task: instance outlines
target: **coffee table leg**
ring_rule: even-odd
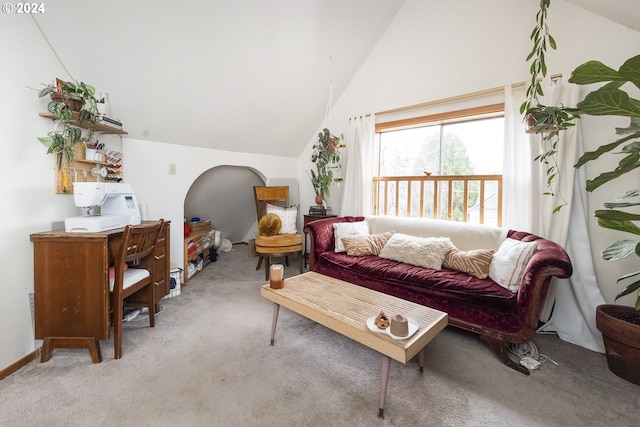
[[[378,417],[384,419],[384,406],[389,376],[390,364],[390,357],[382,354],[381,379],[380,385],[379,408],[379,412]]]
[[[424,346],[420,351],[418,357],[419,365],[421,374],[423,372],[424,360]]]
[[[276,303],[274,303],[273,310],[272,321],[271,340],[271,344],[269,345],[273,346],[275,337],[276,328],[278,317],[280,305]]]

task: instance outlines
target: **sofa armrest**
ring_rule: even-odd
[[[553,277],[562,278],[569,278],[572,274],[573,270],[570,258],[564,248],[554,242],[529,233],[510,230],[507,237],[527,242],[532,241],[537,241],[537,249],[523,272],[517,298],[517,308],[518,314],[527,326],[523,332],[525,336],[532,337],[536,332],[540,315],[545,302],[550,283]]]
[[[310,239],[309,256],[309,262],[310,268],[312,271],[315,264],[316,254],[320,254],[329,251],[334,251],[335,247],[334,231],[333,226],[334,223],[363,221],[364,217],[360,216],[356,217],[350,216],[344,217],[335,217],[317,220],[308,223],[304,228],[304,233],[309,235]]]

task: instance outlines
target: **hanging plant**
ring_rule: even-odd
[[[524,117],[528,133],[535,133],[541,135],[542,153],[533,159],[545,166],[546,188],[545,195],[558,196],[563,202],[554,208],[553,213],[558,212],[566,203],[563,197],[555,190],[559,176],[559,168],[557,159],[559,138],[559,132],[575,125],[575,119],[579,118],[579,110],[575,108],[569,108],[561,106],[547,106],[539,103],[539,97],[544,96],[542,83],[548,72],[546,61],[547,46],[554,50],[557,46],[556,41],[549,32],[547,21],[547,16],[550,5],[550,0],[541,0],[539,10],[536,15],[536,24],[530,36],[533,46],[531,51],[526,59],[527,62],[531,61],[530,69],[531,77],[526,90],[526,98],[520,107],[520,112]]]
[[[313,151],[311,157],[311,161],[316,165],[316,170],[308,171],[314,190],[317,199],[324,200],[325,196],[330,196],[330,186],[333,180],[333,172],[329,165],[336,164],[340,161],[340,154],[339,149],[341,146],[342,137],[337,137],[331,134],[329,129],[325,128],[318,135],[317,141],[313,146]]]

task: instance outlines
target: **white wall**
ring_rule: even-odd
[[[150,219],[163,218],[172,222],[171,235],[171,261],[183,265],[183,235],[184,201],[191,184],[204,172],[216,166],[241,166],[253,169],[263,178],[276,177],[296,177],[299,159],[262,155],[179,146],[171,144],[130,139],[125,139],[123,146],[124,159],[123,164],[126,181],[133,184],[139,204],[144,202]],[[176,175],[169,175],[169,163],[176,163]],[[220,183],[225,186],[234,186],[232,182]]]

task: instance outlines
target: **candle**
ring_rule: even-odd
[[[275,264],[270,266],[270,287],[275,289],[279,289],[284,287],[284,266],[280,264]]]

